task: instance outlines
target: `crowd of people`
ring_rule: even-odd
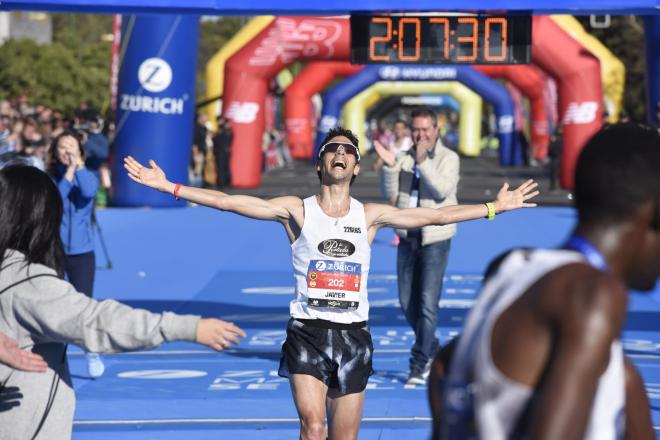
[[[53,141],[61,134],[67,132],[79,138],[83,148],[86,168],[92,171],[99,180],[99,189],[95,203],[102,206],[107,203],[112,191],[112,182],[109,164],[112,143],[116,135],[113,117],[104,118],[99,110],[87,103],[81,103],[79,108],[69,114],[56,110],[44,105],[31,103],[27,95],[16,98],[7,100],[0,100],[0,165],[14,161],[27,163],[44,171],[49,167],[49,154],[54,145]],[[211,130],[206,113],[200,113],[196,116],[191,143],[191,157],[189,169],[189,181],[196,186],[228,188],[231,184],[230,160],[233,135],[231,120],[221,117],[217,119],[217,130]],[[269,143],[264,145],[264,153],[266,169],[278,168],[291,161],[283,134],[275,129],[269,133]]]
[[[100,112],[84,102],[71,115],[40,104],[32,104],[26,95],[13,99],[0,101],[0,164],[15,160],[26,162],[44,171],[49,167],[48,160],[54,139],[65,132],[75,133],[82,144],[85,155],[85,164],[100,180],[103,191],[102,196],[107,196],[106,192],[111,186],[110,177],[106,164],[110,154],[110,145],[114,135],[114,124],[106,123]],[[102,197],[101,204],[107,199]]]
[[[231,187],[231,171],[230,167],[232,143],[234,134],[232,129],[233,121],[221,115],[217,117],[216,123],[217,129],[213,129],[206,113],[199,113],[195,119],[189,180],[193,186],[202,187],[224,189]],[[286,140],[286,133],[282,130],[274,127],[264,131],[262,138],[262,166],[264,172],[292,165],[292,158]]]

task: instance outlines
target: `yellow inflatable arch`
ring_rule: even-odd
[[[480,149],[482,102],[481,97],[463,84],[455,81],[441,82],[399,81],[381,81],[374,84],[354,97],[344,106],[342,119],[344,127],[348,128],[360,139],[366,139],[365,126],[366,113],[370,102],[373,106],[374,95],[381,97],[393,95],[404,95],[427,94],[431,93],[452,95],[460,104],[461,108],[459,119],[459,144],[458,149],[463,155],[475,157],[479,155]],[[365,153],[365,143],[362,143],[361,150]]]
[[[618,122],[620,113],[623,109],[623,99],[625,83],[625,65],[602,43],[597,38],[585,31],[579,21],[570,15],[552,15],[551,18],[560,26],[592,53],[600,61],[604,100],[609,115],[608,122],[613,123]]]
[[[273,21],[275,17],[271,16],[258,16],[253,18],[210,59],[206,66],[206,99],[212,99],[222,95],[224,83],[224,69],[226,61],[233,55],[250,41]],[[206,106],[206,112],[213,129],[217,129],[216,124],[216,115],[219,114],[218,100]]]

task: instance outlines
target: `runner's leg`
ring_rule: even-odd
[[[294,401],[300,420],[300,440],[325,440],[327,436],[325,424],[325,403],[328,387],[320,380],[310,375],[304,374],[290,374],[290,384]]]
[[[354,440],[358,438],[358,434],[363,411],[365,392],[354,393],[342,395],[338,395],[336,390],[330,389],[326,400],[329,431],[329,440]]]

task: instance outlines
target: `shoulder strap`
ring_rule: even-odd
[[[14,287],[30,280],[41,277],[51,277],[59,279],[56,275],[50,274],[39,274],[31,276],[30,276],[14,283],[5,288],[1,290],[0,291],[0,295]]]

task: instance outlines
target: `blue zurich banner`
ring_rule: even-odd
[[[120,67],[117,103],[117,135],[114,145],[114,158],[113,181],[114,189],[113,204],[120,206],[182,206],[184,201],[176,201],[172,195],[161,193],[137,184],[130,179],[123,168],[123,158],[129,154],[145,165],[151,158],[165,171],[170,181],[184,184],[188,183],[188,165],[190,160],[195,103],[195,71],[199,33],[199,16],[149,15],[145,16],[124,16],[122,26],[123,61]]]

